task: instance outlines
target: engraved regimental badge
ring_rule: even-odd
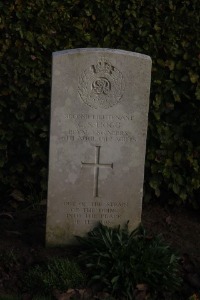
[[[101,58],[97,63],[92,65],[87,69],[83,73],[79,78],[79,82],[78,91],[81,98],[85,104],[93,108],[102,108],[106,109],[113,106],[121,101],[124,89],[124,81],[122,73],[107,60],[105,58]]]

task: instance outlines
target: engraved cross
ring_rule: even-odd
[[[94,167],[94,186],[93,193],[94,197],[98,197],[99,194],[98,189],[99,171],[100,168],[113,168],[113,163],[109,164],[104,163],[100,163],[100,150],[101,146],[95,146],[95,161],[94,163],[90,162],[86,163],[87,162],[81,162],[82,166],[85,167]]]

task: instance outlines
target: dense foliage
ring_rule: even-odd
[[[24,288],[33,295],[46,295],[51,294],[52,290],[56,288],[57,289],[63,292],[68,290],[70,288],[77,288],[85,283],[85,278],[78,265],[74,262],[67,259],[55,258],[47,262],[44,266],[37,265],[28,271],[24,278]]]
[[[149,238],[145,233],[144,229],[141,227],[129,233],[127,225],[124,229],[119,228],[110,228],[100,224],[88,233],[87,237],[77,237],[83,249],[80,259],[90,272],[90,284],[101,283],[104,288],[121,299],[120,296],[126,299],[133,299],[134,292],[138,284],[146,284],[153,295],[158,294],[160,292],[169,291],[172,293],[180,287],[181,280],[178,263],[178,258],[162,240],[161,237]]]
[[[138,0],[65,0],[61,1],[39,0],[24,1],[20,0],[0,1],[0,29],[1,33],[0,48],[1,65],[0,70],[0,97],[0,180],[1,189],[5,192],[10,192],[14,188],[29,193],[30,189],[37,191],[46,190],[47,184],[48,148],[50,105],[51,56],[53,51],[82,47],[105,47],[123,49],[143,53],[151,56],[153,61],[150,110],[147,151],[145,183],[145,198],[149,199],[155,195],[177,203],[190,202],[197,206],[200,193],[199,159],[200,151],[199,135],[200,96],[199,64],[200,52],[199,23],[200,0],[168,0],[164,1],[154,0],[150,1]]]

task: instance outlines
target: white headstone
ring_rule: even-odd
[[[51,246],[73,244],[75,240],[74,235],[83,236],[96,225],[99,221],[105,225],[110,226],[122,225],[129,221],[130,231],[138,226],[141,220],[144,168],[148,114],[151,65],[150,57],[140,54],[121,50],[103,49],[77,49],[57,52],[53,53],[52,88],[50,147],[47,219],[47,233],[46,237],[47,245]]]

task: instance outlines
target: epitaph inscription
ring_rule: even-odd
[[[48,246],[56,246],[76,243],[75,235],[83,236],[99,222],[109,226],[115,226],[122,225],[129,221],[129,229],[131,230],[137,227],[141,220],[144,169],[148,111],[148,102],[150,86],[151,59],[147,56],[136,53],[121,50],[103,49],[75,49],[53,53],[52,82],[51,119],[50,140],[48,194],[46,241]]]

